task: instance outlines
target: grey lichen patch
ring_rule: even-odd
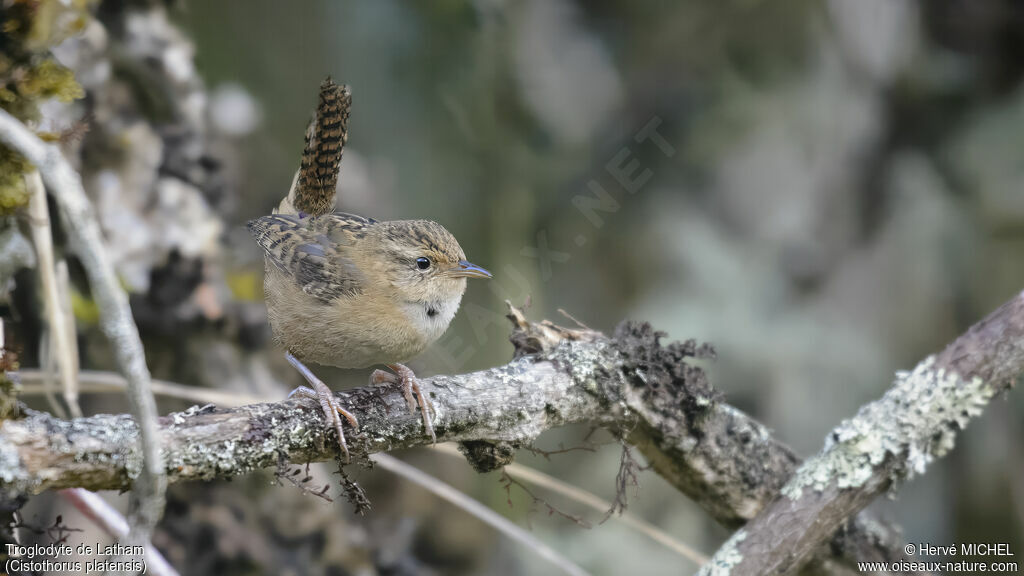
[[[290,453],[310,455],[317,452],[326,429],[319,419],[297,418],[290,414],[273,413],[257,415],[250,419],[250,434],[254,434],[258,426],[261,437],[259,442],[234,442],[226,441],[222,446],[224,452],[235,455],[234,460],[243,464],[245,472],[270,465],[275,461],[278,451],[285,449]],[[286,421],[290,425],[283,425]]]
[[[165,452],[165,461],[169,477],[177,479],[209,479],[241,475],[275,464],[282,452],[291,457],[299,456],[307,458],[324,457],[317,448],[317,440],[323,440],[323,430],[315,419],[307,418],[305,412],[288,406],[257,405],[251,408],[246,418],[229,423],[225,421],[213,421],[208,425],[215,427],[231,426],[221,432],[227,436],[214,442],[189,441],[188,437],[174,443],[169,451]],[[200,429],[205,426],[194,424],[190,427],[174,423],[178,420],[173,414],[168,420],[173,423],[168,430],[181,426],[180,434],[190,429]],[[202,418],[201,411],[197,412],[186,411],[185,415],[191,418]],[[217,417],[210,411],[210,418]]]
[[[142,473],[137,451],[137,430],[130,416],[101,415],[70,421],[60,420],[27,408],[23,419],[6,422],[0,435],[0,449],[5,450],[0,465],[7,474],[0,476],[0,491],[16,491],[23,494],[35,493],[49,486],[66,486],[70,478],[72,482],[87,478],[106,488],[128,488],[132,478]],[[21,462],[17,467],[8,467],[15,462]]]
[[[566,371],[577,385],[589,391],[596,392],[598,388],[598,380],[603,376],[606,369],[602,367],[608,363],[608,356],[606,351],[608,344],[600,341],[592,342],[566,341],[561,342],[545,355],[545,358]]]
[[[0,486],[2,490],[0,497],[5,500],[11,500],[30,491],[32,480],[31,476],[22,464],[20,456],[16,447],[5,441],[0,441]]]
[[[69,421],[50,419],[47,434],[51,442],[51,448],[54,452],[72,455],[74,462],[96,464],[122,471],[126,479],[134,479],[141,473],[143,463],[138,448],[138,427],[129,415],[100,415],[96,417]],[[120,450],[108,453],[96,448],[104,446],[121,446]],[[101,419],[102,425],[96,425]]]
[[[209,450],[204,444],[195,443],[185,445],[182,449],[178,450],[172,455],[165,456],[165,466],[172,471],[172,475],[180,474],[190,478],[211,479],[216,475],[206,464],[209,459]]]
[[[789,498],[797,500],[808,487],[820,492],[833,482],[841,489],[863,486],[888,458],[895,458],[889,479],[895,485],[925,471],[927,465],[953,448],[956,433],[965,428],[969,420],[978,415],[997,392],[996,388],[978,378],[965,380],[954,373],[934,366],[934,357],[928,357],[911,372],[898,372],[894,384],[882,398],[863,407],[854,418],[845,421],[830,434],[822,454],[805,463],[781,492]]]
[[[738,547],[748,536],[743,529],[739,530],[717,551],[712,559],[702,567],[696,576],[729,576],[734,568],[743,560],[743,556]]]

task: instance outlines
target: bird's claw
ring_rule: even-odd
[[[436,435],[431,420],[431,412],[435,411],[432,402],[423,393],[414,372],[404,364],[387,364],[394,373],[376,369],[371,375],[371,382],[378,384],[386,382],[400,383],[411,414],[415,414],[417,405],[420,409],[425,429],[430,436],[433,443],[436,443]]]
[[[316,400],[319,404],[329,425],[333,427],[337,434],[340,448],[343,454],[346,463],[350,461],[350,455],[343,429],[342,416],[351,424],[355,431],[359,431],[358,419],[352,413],[341,407],[331,390],[302,363],[289,352],[285,357],[305,378],[311,387],[300,386],[289,393],[288,398],[295,396]]]

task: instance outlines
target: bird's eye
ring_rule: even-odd
[[[424,257],[421,257],[416,260],[417,267],[421,270],[425,270],[429,268],[431,263],[429,259]]]

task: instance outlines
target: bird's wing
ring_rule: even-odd
[[[280,270],[295,280],[304,292],[324,302],[329,302],[343,296],[352,296],[361,292],[365,281],[364,275],[346,254],[347,249],[364,236],[368,227],[374,224],[374,220],[346,214],[337,213],[314,217],[302,217],[295,215],[277,214],[263,217],[250,221],[248,227],[258,243],[264,250],[269,261]]]

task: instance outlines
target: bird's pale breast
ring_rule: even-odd
[[[349,368],[362,368],[380,364],[404,362],[420,353],[443,333],[458,307],[458,299],[444,311],[444,316],[425,323],[420,321],[401,306],[396,306],[383,294],[372,290],[327,302],[309,297],[292,279],[273,266],[267,266],[265,281],[269,319],[276,339],[300,358],[321,364]]]

